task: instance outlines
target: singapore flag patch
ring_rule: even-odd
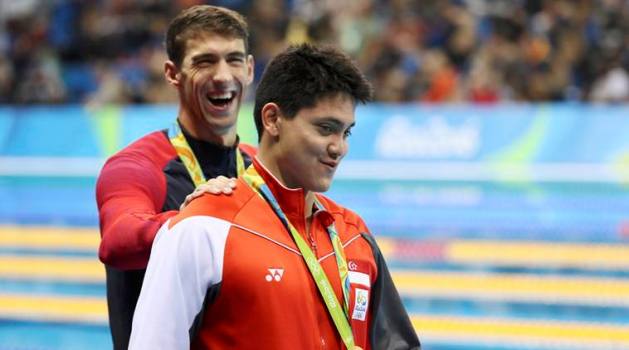
[[[369,297],[369,292],[368,290],[356,288],[355,291],[355,303],[352,315],[352,319],[363,321],[365,321],[368,307]]]

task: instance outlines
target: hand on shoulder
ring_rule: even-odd
[[[200,185],[190,194],[185,198],[184,202],[180,205],[180,210],[183,210],[191,201],[200,196],[206,193],[217,195],[230,195],[236,187],[236,178],[228,178],[222,175],[215,178],[209,180],[205,183]]]

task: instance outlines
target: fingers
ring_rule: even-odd
[[[199,186],[189,195],[193,199],[205,193],[208,193],[216,195],[223,194],[231,194],[233,190],[236,186],[236,179],[230,178],[224,176],[220,176],[209,180],[206,183]]]
[[[217,195],[230,195],[236,187],[236,178],[228,178],[224,176],[219,176],[209,180],[205,183],[200,185],[190,194],[186,196],[184,201],[180,207],[180,210],[183,210],[191,201],[200,196],[206,193]]]
[[[191,201],[201,195],[204,192],[201,192],[197,193],[195,189],[195,192],[192,193],[186,196],[183,203],[180,206],[180,211],[184,209]]]
[[[215,178],[209,180],[206,184],[212,187],[208,193],[217,194],[223,193],[224,194],[231,194],[236,187],[236,178],[228,178],[222,175]],[[198,190],[198,189],[194,191],[196,192]]]

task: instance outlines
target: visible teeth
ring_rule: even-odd
[[[232,92],[226,92],[222,93],[212,94],[208,97],[210,98],[215,99],[230,99],[232,96]]]

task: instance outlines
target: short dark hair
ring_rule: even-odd
[[[199,32],[212,33],[232,38],[243,39],[245,47],[245,52],[248,52],[249,44],[248,42],[249,38],[248,26],[243,16],[232,10],[221,7],[206,5],[196,5],[181,11],[171,22],[167,30],[165,42],[168,58],[178,66],[180,66],[185,55],[186,44],[189,39],[199,34]]]
[[[285,117],[292,118],[302,109],[314,107],[320,99],[334,96],[338,94],[346,94],[353,99],[354,103],[365,103],[371,101],[373,93],[371,85],[349,56],[332,46],[317,46],[309,44],[300,44],[291,46],[271,60],[264,72],[256,90],[254,112],[254,117],[259,140],[262,136],[263,130],[261,111],[264,105],[271,102],[276,103]]]

